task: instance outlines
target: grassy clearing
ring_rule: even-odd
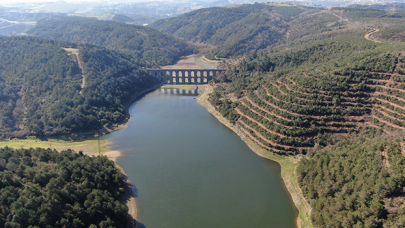
[[[301,157],[297,156],[281,156],[267,151],[263,149],[248,138],[238,129],[233,125],[218,112],[207,100],[208,96],[213,90],[212,86],[208,85],[204,85],[199,89],[202,91],[198,99],[203,106],[212,114],[223,124],[235,132],[255,153],[262,157],[278,162],[281,166],[281,175],[284,182],[285,186],[289,192],[295,205],[299,212],[297,220],[297,226],[301,228],[309,228],[313,227],[310,218],[311,212],[311,208],[305,199],[298,184],[296,174],[296,168]]]
[[[69,56],[71,54],[78,55],[79,53],[79,49],[71,48],[61,48],[63,49],[68,52],[69,52]]]
[[[98,140],[98,137],[94,138],[90,138],[85,140],[81,140],[76,142],[68,141],[56,138],[31,139],[14,139],[0,142],[0,147],[7,147],[19,149],[22,148],[48,148],[55,149],[59,151],[70,149],[77,151],[82,151],[86,154],[91,156],[104,155],[110,151],[107,146],[109,140]]]

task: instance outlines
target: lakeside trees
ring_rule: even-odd
[[[128,116],[124,104],[129,101],[132,95],[156,84],[158,81],[140,69],[139,62],[131,56],[106,49],[102,47],[69,43],[30,37],[0,37],[1,46],[0,53],[0,133],[1,137],[20,137],[28,135],[58,135],[97,129],[103,126],[125,120]],[[79,67],[78,60],[62,49],[67,47],[76,48],[80,55],[80,60],[84,66],[84,73]],[[82,80],[85,80],[84,88],[81,88]]]
[[[0,227],[7,227],[126,227],[129,221],[127,217],[128,207],[118,201],[123,194],[124,178],[122,174],[115,166],[114,162],[110,161],[105,156],[91,157],[70,150],[58,152],[56,150],[35,148],[17,150],[5,147],[0,149],[0,204],[2,209],[0,213]]]

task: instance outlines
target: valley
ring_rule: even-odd
[[[28,32],[29,36],[0,37],[0,148],[0,173],[7,181],[0,185],[0,199],[6,199],[10,189],[14,189],[14,197],[0,202],[7,210],[0,212],[0,226],[27,224],[40,226],[48,221],[58,228],[65,224],[91,224],[80,211],[92,211],[96,206],[85,201],[91,199],[95,202],[101,199],[100,192],[109,180],[92,173],[82,178],[74,189],[65,183],[79,180],[75,172],[87,172],[81,163],[88,160],[96,168],[113,170],[103,155],[116,162],[128,176],[137,202],[137,227],[247,227],[252,224],[256,227],[405,227],[404,131],[405,127],[405,78],[404,9],[399,5],[393,10],[381,5],[321,8],[290,4],[255,3],[228,7],[200,8],[175,17],[161,19],[144,26],[64,15],[42,19]],[[161,85],[161,81],[147,72],[151,69],[228,69],[203,85]],[[37,199],[46,200],[58,196],[73,216],[62,218],[52,214],[52,219],[19,220],[23,205],[30,210],[49,215],[51,206],[37,210],[35,204],[24,202],[29,186],[34,186]],[[117,204],[117,210],[112,213],[108,207],[101,209],[103,216],[94,219],[96,226],[124,224],[115,219],[129,212],[122,204]],[[122,187],[131,185],[119,177],[109,189],[112,199],[123,195]],[[90,199],[80,195],[77,186],[86,184]],[[77,167],[74,171],[58,163],[65,158]],[[49,191],[57,179],[65,190]],[[129,211],[135,210],[133,199],[124,194],[131,203]],[[125,225],[135,222],[128,217]],[[88,135],[98,137],[78,140]],[[78,210],[69,210],[76,203]]]

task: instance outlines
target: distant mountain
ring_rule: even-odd
[[[275,43],[285,35],[288,28],[288,21],[293,17],[298,15],[303,9],[292,6],[286,6],[267,4],[253,4],[249,5],[243,5],[232,7],[216,7],[197,10],[191,12],[177,17],[159,20],[149,25],[151,27],[196,42],[203,42],[217,47],[206,56],[212,58],[219,57],[227,57],[240,55],[265,48],[270,45]]]
[[[130,54],[136,59],[141,59],[149,63],[149,65],[168,65],[173,63],[181,56],[193,53],[193,47],[184,41],[171,35],[165,34],[154,29],[146,27],[111,21],[104,21],[91,18],[73,17],[61,16],[63,17],[56,17],[48,18],[38,21],[37,26],[27,32],[30,34],[45,38],[56,40],[73,42],[81,44],[86,43],[103,46],[109,49]]]
[[[347,7],[354,8],[360,8],[369,9],[386,10],[392,10],[401,9],[405,9],[405,3],[399,3],[400,2],[396,3],[378,4],[356,4],[350,5]]]

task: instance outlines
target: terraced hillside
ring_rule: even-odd
[[[266,150],[281,154],[305,154],[312,148],[326,145],[334,141],[336,137],[366,130],[394,134],[405,129],[405,62],[404,53],[396,50],[405,50],[403,44],[378,43],[364,39],[364,35],[369,31],[368,27],[353,28],[350,24],[350,19],[336,15],[339,11],[332,11],[302,14],[303,19],[290,22],[291,34],[290,40],[283,40],[264,51],[247,56],[241,63],[228,71],[225,75],[214,80],[215,91],[210,98],[211,103],[227,118],[239,128],[248,137]],[[306,28],[312,28],[318,23],[318,33],[311,35],[307,33]],[[323,25],[319,24],[319,19],[325,19],[327,23]],[[300,34],[298,27],[304,28]]]
[[[300,211],[300,218],[310,215],[312,224],[301,220],[300,227],[405,227],[405,193],[404,163],[405,157],[404,141],[405,119],[405,46],[398,37],[403,37],[403,19],[396,16],[404,12],[398,12],[394,15],[389,11],[340,8],[333,8],[329,10],[306,10],[289,21],[285,37],[264,50],[224,63],[229,69],[226,74],[216,77],[211,83],[215,90],[210,96],[209,101],[233,126],[236,132],[244,134],[245,138],[269,152],[258,151],[271,159],[301,159],[297,166],[281,162],[287,185],[296,181],[305,198],[304,202],[299,200],[295,202]],[[291,187],[293,198],[297,198],[295,189]],[[312,210],[300,206],[307,204]],[[274,154],[295,156],[274,156]]]
[[[313,147],[318,144],[326,145],[331,134],[345,134],[353,132],[359,132],[362,127],[369,127],[391,134],[401,130],[405,130],[405,73],[402,67],[405,60],[400,54],[386,54],[382,56],[371,57],[361,60],[357,66],[336,70],[332,72],[319,70],[294,72],[276,79],[269,77],[261,79],[251,86],[244,89],[240,98],[236,98],[235,94],[228,94],[217,101],[215,95],[210,100],[221,109],[225,102],[232,102],[232,110],[234,114],[230,119],[255,142],[268,150],[283,154],[290,154],[305,153],[308,147]],[[232,98],[232,101],[226,99],[225,97]]]

